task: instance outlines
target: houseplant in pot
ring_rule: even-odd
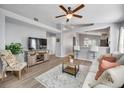
[[[19,57],[23,56],[20,54],[24,52],[23,51],[22,44],[20,43],[12,43],[10,44],[5,46],[6,50],[10,50],[12,53],[13,54],[18,58],[16,59],[22,59]]]

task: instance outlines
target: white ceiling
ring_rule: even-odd
[[[124,5],[122,4],[86,4],[84,8],[77,12],[77,14],[79,14],[83,16],[83,18],[82,19],[76,18],[72,18],[69,23],[73,24],[77,24],[94,23],[108,23],[119,22],[124,20]],[[65,17],[56,19],[54,17],[61,14],[65,14],[64,13],[58,6],[60,5],[54,4],[0,4],[0,7],[16,13],[29,18],[32,19],[35,17],[36,17],[42,22],[49,25],[54,26],[55,26],[55,24],[63,23],[63,24],[67,23],[64,21],[66,20]],[[73,10],[77,5],[74,5],[68,4],[63,6],[67,7],[70,6],[71,6]]]

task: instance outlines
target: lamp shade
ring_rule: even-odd
[[[74,50],[79,51],[80,50],[80,46],[76,46],[78,45],[74,46]]]

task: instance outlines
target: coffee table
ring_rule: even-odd
[[[62,64],[62,70],[63,74],[64,72],[74,76],[76,77],[77,74],[79,70],[80,62],[76,61],[75,61],[72,63],[68,61],[64,61]]]

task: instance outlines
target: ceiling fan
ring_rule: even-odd
[[[76,8],[73,10],[71,10],[71,7],[68,7],[68,11],[63,5],[58,6],[67,14],[65,14],[54,17],[57,18],[66,16],[67,20],[65,21],[68,22],[70,18],[71,19],[73,17],[82,18],[82,16],[80,15],[78,15],[74,13],[78,11],[82,8],[86,6],[83,4],[80,5]]]

